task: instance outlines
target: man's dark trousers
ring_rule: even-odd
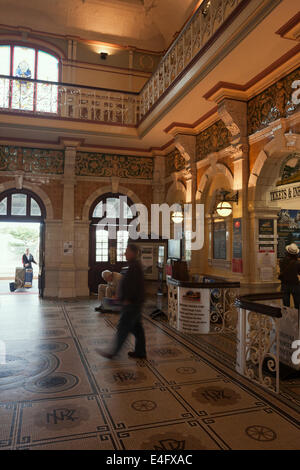
[[[132,333],[135,337],[135,352],[137,356],[142,357],[146,356],[146,352],[145,337],[144,329],[142,323],[142,317],[141,312],[142,306],[135,304],[129,304],[123,306],[121,313],[121,317],[118,324],[116,337],[115,344],[112,354],[115,355],[120,351],[129,334]]]

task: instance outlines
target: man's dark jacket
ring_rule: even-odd
[[[292,285],[299,285],[299,280],[298,275],[300,275],[300,261],[287,255],[280,262],[280,274],[279,278],[283,284]]]
[[[130,262],[129,261],[129,265],[119,284],[118,295],[119,300],[123,302],[128,302],[131,304],[135,304],[140,305],[144,303],[145,297],[145,291],[144,274],[142,266],[139,261],[135,260]]]

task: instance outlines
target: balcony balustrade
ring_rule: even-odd
[[[68,84],[0,75],[0,112],[11,112],[24,114],[59,118],[127,126],[138,126],[158,101],[167,91],[175,81],[179,79],[190,64],[197,59],[197,55],[203,50],[208,48],[216,35],[241,5],[244,0],[205,0],[197,10],[162,59],[157,69],[145,85],[140,93],[125,92],[78,85]]]

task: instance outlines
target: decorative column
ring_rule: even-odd
[[[186,233],[185,244],[186,259],[189,263],[189,266],[191,273],[199,273],[199,259],[200,251],[191,251],[189,236],[196,229],[196,202],[197,180],[196,151],[196,136],[179,134],[175,138],[175,145],[185,160],[185,167],[183,171],[186,189],[186,203],[191,204],[192,210],[192,218],[188,222]]]
[[[249,279],[250,268],[249,255],[249,239],[250,235],[249,231],[250,227],[248,209],[248,191],[249,169],[249,148],[247,126],[247,102],[230,99],[225,99],[219,104],[218,111],[221,118],[227,128],[232,135],[231,144],[231,156],[233,161],[234,171],[234,190],[238,191],[239,197],[238,207],[233,202],[233,255],[232,272],[243,276],[244,280]],[[236,258],[234,253],[235,243],[239,244],[239,240],[234,240],[235,236],[239,237],[239,230],[241,230],[242,244],[242,248],[241,258]]]
[[[76,296],[76,288],[75,275],[76,277],[74,258],[75,241],[74,224],[74,199],[75,177],[76,148],[80,142],[64,140],[65,148],[64,186],[63,197],[63,210],[62,219],[61,242],[61,260],[59,272],[58,297],[63,298]]]

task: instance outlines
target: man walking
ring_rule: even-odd
[[[126,250],[125,255],[128,262],[128,269],[120,281],[119,288],[118,297],[122,304],[121,317],[118,324],[114,347],[110,353],[99,349],[95,350],[102,356],[110,359],[117,355],[121,349],[129,334],[132,333],[135,337],[135,350],[128,353],[129,357],[142,359],[146,359],[145,332],[142,324],[141,311],[145,296],[144,275],[142,267],[138,259],[139,248],[133,244],[129,244]]]

